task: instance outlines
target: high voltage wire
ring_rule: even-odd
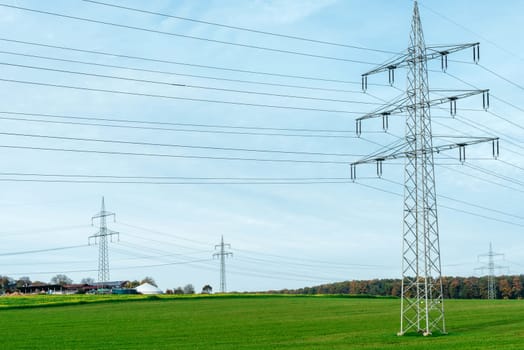
[[[483,40],[489,43],[503,51],[519,59],[519,60],[523,60],[524,59],[520,57],[514,53],[508,50],[502,46],[495,42],[475,32],[463,25],[455,21],[441,13],[429,7],[426,4],[422,3],[419,5],[426,9],[438,16],[468,32],[469,32],[479,37]]]
[[[255,182],[251,181],[226,181],[222,182],[214,181],[215,182],[207,181],[181,181],[177,182],[171,181],[129,181],[85,180],[75,180],[53,179],[31,179],[9,178],[0,178],[0,182],[25,182],[29,183],[31,182],[38,183],[85,184],[125,184],[140,185],[138,184],[147,185],[301,185],[324,184],[351,184],[350,180],[330,181],[272,181],[268,182],[258,181]]]
[[[447,206],[440,204],[438,206],[442,208],[448,209],[454,211],[459,212],[488,220],[494,221],[507,224],[513,226],[524,227],[524,224],[521,224],[506,220],[500,219],[493,217],[469,211],[454,207]],[[359,182],[355,182],[362,186],[382,192],[394,195],[398,197],[403,197],[403,194],[388,190],[383,189],[379,187],[374,186],[367,184],[363,184]]]
[[[478,166],[472,166],[468,164],[464,165],[468,167],[475,170],[498,178],[502,180],[510,182],[517,185],[523,185],[521,181],[507,176],[503,176],[495,173],[495,172],[484,169]],[[505,188],[524,193],[524,191],[519,189],[515,189],[514,187],[507,186],[503,184],[485,179],[478,176],[470,175],[472,174],[467,174],[463,172],[440,163],[437,163],[441,166],[451,171],[455,172],[475,178],[485,182],[491,183],[501,187]],[[386,148],[390,146],[389,144],[385,146],[377,143],[377,145],[381,146],[382,148]],[[398,136],[393,134],[389,134],[396,137],[400,140],[401,138]],[[447,159],[453,159],[448,157],[444,157]]]
[[[520,111],[524,112],[524,109],[514,104],[497,97],[491,94],[490,95],[491,97],[497,100]],[[446,74],[459,81],[475,89],[478,89],[475,85],[468,82],[448,72]],[[498,118],[503,120],[517,127],[522,129],[523,127],[520,125],[515,123],[508,119],[494,114],[488,110],[487,112],[492,114]]]
[[[121,267],[112,267],[111,270],[130,270],[142,268],[149,268],[176,265],[192,264],[202,262],[210,261],[213,259],[197,259],[199,260],[188,261],[163,263],[157,264],[141,265]],[[71,273],[76,273],[95,272],[99,270],[95,269],[83,269],[85,270],[51,271],[25,272],[14,272],[16,273],[11,272],[6,274],[13,275],[34,275],[53,274],[62,273],[60,274]]]
[[[496,209],[491,207],[487,207],[479,205],[465,201],[440,194],[437,198],[443,198],[455,202],[478,208],[481,209],[497,213],[505,216],[512,217],[517,219],[524,220],[524,216],[521,216],[509,213],[505,211],[499,210]],[[390,183],[401,186],[405,186],[402,183],[384,178],[381,179],[383,180]]]
[[[97,121],[102,121],[114,123],[128,123],[137,124],[141,126],[125,125],[120,125],[93,123],[87,123],[63,121],[52,121],[39,119],[19,118],[0,116],[0,119],[20,121],[38,122],[45,123],[54,123],[70,125],[96,126],[118,128],[122,128],[150,130],[186,132],[226,134],[247,135],[275,136],[296,137],[341,138],[354,139],[358,138],[353,130],[320,129],[304,128],[285,128],[254,126],[240,126],[221,124],[206,124],[184,123],[166,122],[124,119],[117,119],[61,115],[37,113],[33,113],[9,111],[0,111],[0,115],[11,115],[34,116],[57,119],[63,119]],[[193,127],[219,129],[244,130],[253,130],[272,131],[271,133],[254,132],[244,131],[210,130],[187,129],[156,127],[148,127],[143,125],[189,126]],[[326,133],[342,134],[343,135],[315,134],[302,134],[303,132]],[[385,133],[383,131],[362,131],[363,134]],[[280,131],[297,132],[298,134],[273,133],[273,131]],[[361,137],[362,140],[369,141],[365,138]]]
[[[251,152],[258,153],[290,154],[298,155],[317,156],[351,157],[361,157],[362,155],[358,154],[336,153],[312,152],[297,151],[275,150],[240,148],[222,147],[187,145],[177,144],[155,143],[134,141],[101,139],[73,137],[57,136],[38,134],[10,133],[11,132],[0,132],[0,135],[9,136],[34,138],[53,139],[59,140],[87,142],[106,143],[132,145],[178,148],[199,149],[221,151]]]
[[[506,185],[499,182],[494,181],[487,179],[468,173],[446,166],[443,165],[442,167],[454,172],[459,173],[468,177],[468,178],[472,178],[472,177],[478,180],[498,186],[513,191],[524,193],[524,190],[522,190],[509,186]]]
[[[197,68],[201,68],[224,71],[276,77],[283,78],[289,78],[313,81],[325,82],[356,85],[360,86],[362,82],[316,77],[276,73],[250,70],[246,70],[233,68],[204,65],[190,63],[163,59],[159,59],[144,57],[121,54],[113,52],[98,51],[46,44],[5,38],[0,37],[0,41],[55,49],[93,54],[98,55],[144,61],[151,62],[185,66]],[[374,84],[370,83],[367,85],[382,86],[390,86],[383,84]]]
[[[141,126],[119,125],[110,124],[90,123],[64,121],[48,120],[25,118],[0,117],[0,119],[6,120],[54,124],[71,125],[76,125],[100,127],[118,128],[122,128],[144,130],[169,131],[178,132],[201,133],[223,134],[236,135],[245,135],[268,136],[296,137],[315,138],[331,138],[354,139],[358,138],[357,136],[343,135],[315,134],[295,134],[275,133],[231,131],[217,130],[182,129],[176,128],[148,127]]]
[[[522,90],[524,90],[524,87],[521,85],[515,82],[488,68],[480,64],[478,64],[478,66],[490,73],[501,79],[518,88]]]
[[[0,257],[9,256],[21,255],[30,254],[42,253],[49,252],[65,250],[80,248],[84,247],[84,248],[89,246],[85,244],[83,245],[79,245],[69,246],[50,248],[22,251],[14,252],[0,253]]]
[[[52,232],[61,231],[69,231],[73,229],[87,228],[92,226],[88,225],[73,225],[71,226],[54,227],[26,230],[6,231],[0,232],[1,237],[28,235],[35,234]]]
[[[335,92],[346,93],[363,94],[362,90],[351,90],[332,88],[309,86],[286,84],[266,82],[250,80],[235,79],[212,76],[190,74],[175,72],[150,69],[118,65],[105,64],[92,62],[68,59],[45,56],[7,51],[0,50],[0,54],[14,55],[14,56],[34,58],[54,61],[71,63],[108,68],[114,68],[131,71],[153,73],[158,74],[178,76],[211,80],[223,81],[256,85],[271,86],[319,91]]]
[[[120,76],[99,74],[68,70],[51,68],[38,66],[26,65],[4,62],[0,62],[0,65],[29,69],[39,70],[86,76],[135,82],[151,84],[164,85],[172,87],[211,90],[224,92],[237,93],[265,96],[278,97],[309,100],[331,102],[371,105],[379,105],[378,103],[361,101],[325,98],[306,96],[283,94],[246,90],[233,89],[180,83],[175,83],[145,79],[132,78]]]
[[[260,255],[265,256],[271,257],[272,259],[277,258],[294,261],[307,262],[314,264],[335,265],[341,267],[360,267],[358,266],[367,267],[379,267],[383,265],[347,264],[343,264],[320,260],[308,259],[301,258],[299,259],[286,256],[272,254],[262,253],[255,251],[244,249],[235,248],[235,251],[246,252],[250,254]],[[173,234],[170,234],[156,230],[152,230],[152,229],[129,224],[123,223],[119,221],[118,224],[137,229],[143,231],[148,232],[159,235],[173,238],[190,242],[195,244],[202,245],[208,245],[206,242],[189,239],[186,237]]]
[[[262,104],[242,102],[208,99],[193,98],[187,97],[173,96],[134,92],[118,90],[102,89],[68,85],[47,83],[0,78],[0,81],[11,83],[48,87],[68,89],[116,94],[144,97],[148,97],[165,99],[182,100],[196,102],[214,103],[221,104],[268,108],[306,111],[331,113],[352,114],[364,114],[361,112],[357,112],[345,110],[322,109],[318,108],[312,108],[293,106]]]
[[[347,180],[347,177],[194,177],[172,176],[133,176],[111,175],[76,174],[31,173],[9,172],[0,172],[0,176],[30,176],[47,177],[80,178],[116,179],[139,179],[162,180],[201,180],[218,181],[222,180],[241,181],[304,181],[327,180]],[[61,228],[61,230],[76,228],[82,228],[85,226],[69,226],[65,228]],[[32,231],[35,232],[42,232],[40,231]]]
[[[368,65],[376,65],[375,63],[338,57],[328,56],[309,53],[261,46],[248,44],[237,43],[223,40],[219,40],[176,33],[168,32],[146,28],[93,19],[84,17],[73,16],[59,13],[34,9],[0,3],[0,6],[13,9],[64,18],[90,23],[99,24],[120,28],[169,36],[196,40],[215,43],[265,51],[279,53],[289,54],[307,57],[361,64]]]
[[[305,160],[293,159],[272,159],[254,158],[232,157],[208,156],[184,155],[164,154],[154,153],[132,152],[110,151],[83,149],[60,148],[42,147],[27,146],[7,145],[0,145],[0,148],[10,149],[31,150],[62,152],[82,153],[91,154],[123,155],[130,156],[157,157],[189,159],[204,159],[217,160],[240,161],[269,162],[290,163],[333,164],[347,165],[349,163],[342,161]]]
[[[7,114],[37,116],[56,118],[101,121],[123,123],[133,123],[140,124],[161,125],[182,126],[216,128],[252,130],[283,131],[298,132],[315,132],[338,133],[355,133],[355,130],[324,129],[300,128],[285,128],[256,126],[243,126],[227,124],[212,124],[165,122],[145,120],[121,119],[102,118],[82,116],[49,114],[9,111],[0,111],[0,114]],[[362,131],[362,133],[383,133],[383,131],[377,132]]]
[[[328,45],[374,52],[390,54],[399,54],[396,52],[390,51],[370,48],[354,45],[344,44],[302,37],[297,36],[258,30],[244,27],[223,24],[221,23],[206,21],[163,13],[134,8],[92,0],[83,0],[83,1],[96,4],[121,9],[147,14],[149,14],[171,18],[214,26],[231,29],[266,35],[309,42]]]

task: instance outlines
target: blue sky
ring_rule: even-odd
[[[206,283],[219,288],[219,264],[211,258],[222,234],[234,254],[227,262],[229,290],[248,291],[299,287],[334,281],[400,276],[402,204],[402,190],[403,161],[384,164],[384,179],[376,179],[374,165],[359,167],[359,183],[348,183],[349,163],[397,140],[404,133],[404,117],[391,117],[389,133],[382,133],[379,120],[363,123],[363,138],[354,138],[355,118],[398,96],[405,88],[405,70],[398,70],[394,87],[388,87],[386,74],[372,76],[367,94],[360,92],[360,75],[392,57],[392,54],[294,40],[112,8],[80,1],[2,1],[5,4],[209,39],[345,59],[361,63],[268,51],[80,21],[0,6],[0,38],[182,63],[164,63],[0,41],[0,87],[4,102],[0,116],[1,146],[78,149],[109,152],[170,154],[187,157],[237,157],[245,160],[228,160],[62,152],[1,147],[2,171],[0,272],[15,278],[23,276],[45,281],[62,271],[75,280],[96,276],[98,247],[87,246],[87,238],[97,230],[89,224],[105,195],[107,208],[118,216],[110,228],[120,232],[120,241],[110,245],[111,279],[138,279],[152,275],[163,290],[191,283],[199,290]],[[430,86],[435,89],[489,88],[492,95],[490,113],[483,111],[480,95],[458,102],[458,116],[450,118],[447,105],[432,111],[434,135],[500,136],[501,157],[492,161],[490,144],[467,148],[467,164],[460,164],[456,149],[436,156],[443,275],[477,275],[477,255],[487,252],[490,241],[497,252],[504,253],[511,273],[523,273],[524,259],[522,233],[523,115],[522,63],[524,56],[520,42],[524,4],[519,1],[426,1],[419,2],[427,45],[481,42],[481,65],[471,64],[471,50],[451,55],[447,74],[440,72],[440,61],[430,62]],[[115,4],[235,26],[394,52],[404,51],[408,44],[413,1],[333,1],[109,1]],[[10,179],[59,179],[8,173],[175,177],[186,177],[199,184],[119,184],[6,181]],[[328,178],[336,184],[203,184],[203,178]],[[166,96],[303,108],[283,109],[89,91],[10,82],[6,79]],[[19,115],[11,112],[169,123],[180,125],[124,123]],[[119,144],[34,137],[34,135],[138,142],[142,145]],[[12,53],[34,55],[101,64],[105,67],[16,55]],[[133,81],[56,72],[62,70],[143,80]],[[82,245],[82,247],[31,254],[5,255],[10,253]],[[342,154],[332,156],[258,152],[253,150]],[[283,159],[312,160],[317,163],[266,161]],[[231,68],[237,71],[195,67],[186,64]],[[258,92],[266,95],[213,90],[209,88]],[[86,125],[90,123],[133,126],[128,128]],[[172,145],[224,148],[229,150],[176,147]],[[237,70],[273,73],[281,76],[248,73]],[[267,94],[300,96],[305,98],[271,96]],[[81,122],[85,125],[55,122]],[[138,71],[113,66],[143,69]]]

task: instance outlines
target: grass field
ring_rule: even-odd
[[[518,300],[452,300],[446,301],[446,312],[449,335],[425,337],[414,335],[397,337],[398,326],[399,299],[371,299],[340,297],[264,296],[163,297],[151,298],[142,296],[40,296],[36,297],[0,297],[0,326],[3,331],[2,349],[235,349],[499,349],[524,349],[524,301]]]

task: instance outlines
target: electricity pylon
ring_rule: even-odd
[[[230,244],[228,244],[224,243],[224,240],[222,235],[221,239],[221,243],[220,244],[215,246],[215,249],[220,248],[219,252],[213,254],[213,257],[218,257],[220,260],[220,292],[222,293],[226,293],[226,274],[225,259],[227,256],[231,256],[234,254],[233,253],[225,250],[226,247],[231,248]]]
[[[488,264],[475,269],[483,271],[486,269],[488,270],[488,299],[496,299],[495,275],[495,269],[504,269],[508,266],[495,265],[494,258],[498,256],[504,257],[504,254],[497,253],[493,252],[491,241],[489,247],[489,252],[485,254],[478,255],[478,260],[484,257],[488,257]]]
[[[473,59],[476,64],[479,58],[479,43],[474,43],[451,46],[440,46],[426,47],[422,29],[417,0],[415,0],[411,26],[410,45],[403,54],[384,64],[362,75],[362,87],[365,92],[368,84],[368,76],[382,72],[388,72],[390,85],[394,83],[395,69],[406,67],[408,72],[406,96],[361,117],[356,119],[356,132],[359,137],[362,129],[362,121],[373,118],[381,118],[384,130],[388,128],[388,119],[391,115],[406,114],[404,142],[372,154],[351,164],[351,179],[356,180],[356,168],[358,164],[376,163],[378,177],[382,177],[382,163],[387,160],[404,158],[404,199],[402,253],[402,278],[400,327],[399,336],[411,331],[429,335],[434,331],[446,333],[443,297],[435,175],[434,170],[434,154],[446,150],[458,148],[460,161],[465,162],[465,146],[486,142],[493,142],[493,157],[498,157],[498,138],[481,137],[471,138],[459,137],[456,143],[433,146],[433,140],[430,111],[431,107],[449,102],[451,116],[456,115],[456,100],[482,93],[484,110],[489,107],[489,90],[452,90],[452,95],[430,99],[427,64],[428,60],[440,59],[443,72],[447,69],[447,56],[452,53],[469,48],[473,48]],[[447,92],[438,89],[440,95]]]
[[[109,281],[110,276],[109,269],[108,240],[108,236],[112,243],[112,237],[115,235],[119,237],[119,233],[111,230],[107,228],[107,224],[106,217],[113,216],[115,222],[116,220],[115,213],[106,211],[104,197],[102,197],[101,211],[92,217],[92,226],[95,219],[100,219],[99,230],[96,234],[89,237],[88,241],[89,245],[93,239],[95,243],[99,245],[98,275],[98,285],[99,289],[104,287],[104,284]]]

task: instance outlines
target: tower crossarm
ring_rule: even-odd
[[[359,137],[361,133],[361,124],[362,120],[377,118],[383,118],[383,127],[385,131],[387,131],[388,125],[387,118],[391,115],[396,115],[404,113],[415,108],[420,108],[436,106],[449,102],[450,104],[450,114],[455,117],[456,113],[456,101],[462,99],[481,94],[483,95],[483,109],[486,110],[489,108],[489,89],[479,89],[475,90],[431,90],[431,92],[441,94],[446,93],[448,95],[429,100],[423,107],[419,104],[409,104],[407,97],[398,100],[356,119],[356,132]]]
[[[91,219],[93,224],[95,220],[102,218],[106,218],[107,217],[113,216],[114,221],[116,221],[116,214],[108,211],[103,211],[94,215]]]
[[[110,237],[111,242],[112,241],[112,237],[115,236],[117,236],[118,241],[120,233],[116,231],[111,230],[106,228],[104,231],[105,232],[100,231],[88,237],[88,244],[90,245],[93,239],[95,245],[96,243],[97,245],[97,239],[103,236],[106,237]]]
[[[377,176],[381,177],[382,173],[382,162],[389,160],[404,158],[414,158],[422,154],[437,153],[453,149],[459,149],[459,160],[464,163],[465,159],[465,147],[486,142],[493,142],[493,156],[496,160],[498,156],[499,145],[498,147],[499,138],[493,137],[467,137],[441,136],[441,138],[451,139],[455,138],[459,139],[455,142],[439,145],[426,149],[407,150],[408,142],[393,146],[386,150],[372,154],[350,164],[351,170],[351,179],[356,180],[356,165],[363,164],[377,163]]]
[[[362,87],[363,91],[367,91],[367,79],[369,75],[381,73],[387,71],[389,74],[389,82],[392,86],[394,82],[394,71],[399,68],[407,67],[415,61],[419,62],[432,60],[440,58],[441,60],[441,67],[443,71],[447,70],[448,63],[447,56],[450,54],[470,48],[473,48],[473,62],[477,64],[480,58],[479,43],[475,42],[476,43],[469,43],[454,45],[443,45],[427,46],[424,54],[414,57],[409,52],[405,52],[373,69],[363,74],[362,75]]]

